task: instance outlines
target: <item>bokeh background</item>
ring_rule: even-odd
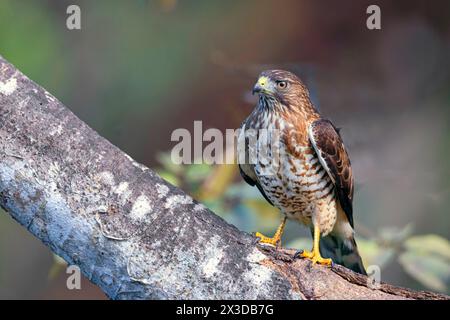
[[[307,83],[318,109],[340,127],[351,157],[356,178],[355,213],[357,237],[366,265],[380,265],[382,280],[401,286],[449,293],[450,281],[450,162],[450,1],[322,1],[312,0],[194,1],[166,0],[154,1],[136,0],[126,1],[0,0],[0,54],[58,98],[85,122],[138,161],[157,170],[166,179],[182,188],[242,230],[273,233],[281,217],[255,190],[243,183],[235,165],[201,165],[177,166],[170,162],[170,150],[177,143],[169,141],[172,131],[178,128],[193,130],[193,120],[203,120],[203,128],[237,128],[256,103],[250,91],[260,71],[271,68],[283,68],[296,72]],[[70,291],[66,287],[65,265],[2,211],[0,215],[0,298],[51,299],[105,299],[101,291],[83,278],[81,290]],[[309,231],[290,221],[283,239],[283,245],[300,248],[310,246]],[[82,30],[69,31],[66,27],[66,6],[76,3],[81,7]],[[377,3],[381,8],[382,29],[374,31],[366,29],[366,7]]]

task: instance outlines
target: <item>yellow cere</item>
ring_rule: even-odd
[[[262,87],[264,87],[269,81],[269,79],[267,77],[263,76],[261,76],[258,80],[258,84]]]

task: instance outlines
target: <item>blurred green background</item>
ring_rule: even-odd
[[[256,103],[250,92],[258,74],[264,69],[275,68],[290,69],[302,77],[309,87],[314,101],[323,114],[340,127],[351,157],[356,181],[354,209],[358,242],[366,265],[375,264],[381,266],[381,280],[397,285],[450,293],[450,215],[448,202],[450,197],[450,2],[440,1],[377,1],[382,13],[382,30],[371,31],[366,28],[366,8],[372,1],[257,0],[249,1],[216,1],[138,0],[124,1],[0,0],[0,54],[58,98],[85,122],[138,161],[157,170],[164,178],[181,187],[241,230],[273,233],[281,217],[255,190],[244,183],[234,165],[210,166],[202,165],[176,166],[171,163],[168,154],[175,143],[170,141],[171,132],[179,127],[193,130],[193,120],[203,120],[203,128],[237,128]],[[3,212],[0,216],[0,298],[60,299],[105,298],[100,290],[83,278],[81,290],[68,291],[64,265],[45,247]],[[297,248],[310,247],[309,231],[290,221],[283,239],[283,245]],[[81,7],[82,31],[66,29],[66,6],[76,3]]]

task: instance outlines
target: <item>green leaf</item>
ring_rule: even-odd
[[[439,256],[450,262],[450,242],[446,239],[437,235],[430,234],[430,235],[415,236],[410,238],[405,241],[404,245],[407,250],[411,251],[415,251],[419,253]]]
[[[155,171],[165,180],[171,184],[178,187],[180,182],[177,176],[168,171],[162,170],[161,171],[157,170]]]
[[[67,265],[66,261],[59,256],[55,254],[53,254],[53,263],[49,270],[48,275],[48,279],[50,279],[51,280],[56,278],[67,266]]]
[[[165,152],[162,152],[157,155],[157,159],[159,163],[163,166],[163,168],[170,172],[174,174],[181,174],[185,168],[183,165],[179,165],[174,163],[171,158],[171,154],[169,152],[163,153]]]
[[[203,164],[194,164],[186,167],[185,174],[187,181],[192,182],[205,180],[211,173],[214,167],[209,165]]]
[[[448,292],[448,288],[450,280],[450,242],[446,239],[437,235],[430,234],[430,235],[415,236],[406,240],[404,244],[406,251],[400,256],[399,260],[400,264],[404,267],[405,271],[418,281],[427,287],[434,290],[444,292]]]
[[[437,256],[426,254],[420,254],[416,251],[407,251],[407,252],[400,254],[399,261],[407,273],[425,286],[433,290],[443,292],[448,292],[448,286],[450,278],[450,267],[448,262]]]

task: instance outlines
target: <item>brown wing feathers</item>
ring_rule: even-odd
[[[322,164],[332,180],[335,186],[337,196],[342,208],[345,212],[351,226],[353,227],[353,211],[352,207],[353,191],[353,184],[354,186],[351,164],[342,140],[338,131],[329,120],[319,119],[311,124],[309,132],[309,136],[315,150]]]

